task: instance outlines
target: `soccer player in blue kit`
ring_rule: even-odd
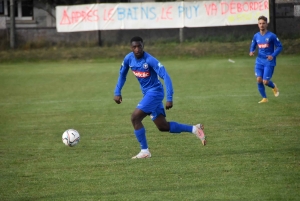
[[[254,35],[250,48],[249,56],[254,56],[256,46],[258,46],[258,55],[256,59],[255,66],[255,75],[257,79],[258,86],[258,90],[262,97],[262,100],[257,103],[264,103],[268,102],[265,90],[265,85],[272,88],[275,97],[279,97],[279,91],[275,83],[272,82],[271,79],[274,72],[274,69],[276,65],[276,58],[282,50],[282,45],[281,43],[275,34],[267,30],[267,18],[264,16],[260,16],[258,19],[258,26],[260,31]],[[274,46],[276,48],[274,51]]]
[[[141,121],[147,116],[150,115],[150,117],[158,129],[163,132],[177,133],[188,132],[195,134],[201,141],[203,145],[206,145],[205,135],[203,131],[204,128],[202,124],[192,125],[183,124],[176,122],[168,122],[165,117],[166,117],[164,106],[162,102],[164,98],[164,87],[160,81],[159,77],[164,80],[167,94],[165,107],[167,110],[173,107],[173,88],[171,79],[163,65],[158,60],[148,53],[144,51],[143,39],[138,36],[131,38],[131,50],[133,51],[126,55],[120,69],[118,81],[115,88],[114,95],[114,101],[119,105],[122,101],[121,91],[125,83],[128,71],[130,68],[140,84],[143,95],[143,97],[131,115],[131,120],[136,138],[140,145],[141,150],[137,155],[132,157],[132,159],[143,158],[150,158],[151,154],[148,147],[146,136],[146,131]]]

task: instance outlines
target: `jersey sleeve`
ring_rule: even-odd
[[[257,44],[256,39],[256,33],[253,37],[250,47],[250,52],[254,52],[256,48]]]
[[[276,35],[274,34],[272,37],[272,39],[276,48],[273,54],[272,53],[272,57],[277,57],[282,50],[283,48],[281,43]]]
[[[151,63],[151,65],[154,70],[160,78],[164,80],[164,83],[166,87],[167,96],[166,99],[168,101],[173,101],[173,88],[172,81],[164,66],[157,60],[155,59],[153,59]]]
[[[116,96],[121,95],[121,91],[125,83],[127,75],[129,68],[129,64],[128,64],[129,62],[127,58],[125,56],[125,58],[122,64],[120,69],[119,74],[118,80],[114,91],[114,95]]]

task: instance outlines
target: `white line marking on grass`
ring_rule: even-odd
[[[235,61],[231,59],[228,59],[229,62],[234,63],[235,63]]]

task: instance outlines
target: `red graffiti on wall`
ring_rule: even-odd
[[[112,19],[114,12],[114,8],[109,8],[111,9],[104,9],[103,18],[104,21],[114,21],[113,17]]]
[[[269,4],[267,0],[263,0],[261,1],[251,1],[237,2],[233,1],[227,2],[220,2],[220,4],[218,5],[214,3],[205,4],[206,12],[206,13],[208,16],[220,14],[222,15],[231,14],[244,13],[252,11],[259,11],[268,10],[269,8]]]
[[[170,6],[167,8],[162,7],[164,8],[162,8],[161,17],[159,17],[163,20],[172,20],[173,19],[171,15],[172,15],[172,12],[173,8],[174,7]]]
[[[97,9],[95,10],[89,10],[73,11],[70,13],[66,12],[68,11],[66,10],[63,11],[62,20],[60,21],[60,25],[68,25],[80,22],[92,22],[99,21],[100,17],[98,15],[98,11]]]

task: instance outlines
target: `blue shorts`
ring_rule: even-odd
[[[137,108],[150,115],[151,119],[154,120],[161,114],[165,116],[166,116],[163,103],[162,102],[164,98],[164,93],[162,92],[147,92],[144,96],[142,100],[138,103]]]
[[[262,77],[264,81],[265,80],[269,80],[268,81],[272,78],[275,66],[271,66],[267,64],[264,65],[260,64],[255,64],[255,76],[258,77]]]

